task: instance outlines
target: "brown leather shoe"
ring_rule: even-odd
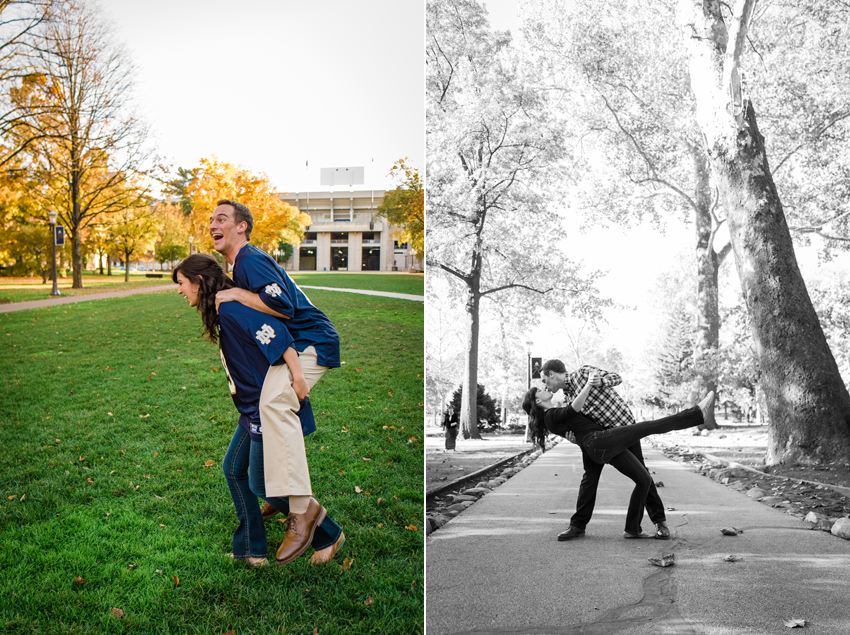
[[[344,533],[341,533],[339,539],[332,545],[319,551],[315,551],[311,559],[311,564],[326,564],[332,560],[345,541],[345,537]]]
[[[273,507],[270,503],[266,502],[261,508],[262,517],[264,521],[274,517],[280,513],[280,511]]]
[[[316,528],[324,519],[327,511],[311,496],[307,511],[302,514],[290,513],[287,518],[288,522],[288,528],[282,543],[276,552],[276,560],[278,564],[287,564],[303,554],[311,542]]]

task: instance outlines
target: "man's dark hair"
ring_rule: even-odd
[[[550,359],[552,360],[547,360],[540,370],[546,377],[551,372],[562,373],[566,373],[566,369],[565,365],[561,360],[555,359]]]
[[[247,228],[245,232],[245,237],[247,241],[250,241],[250,237],[253,227],[254,222],[252,214],[248,208],[243,204],[227,199],[222,199],[217,202],[217,206],[224,205],[228,205],[234,207],[234,221],[238,224],[242,222],[247,222]]]

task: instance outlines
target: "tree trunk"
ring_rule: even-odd
[[[111,266],[111,253],[107,253],[107,275],[110,276],[112,275]]]
[[[745,301],[750,315],[761,372],[761,384],[770,421],[766,462],[770,465],[785,462],[817,463],[850,457],[850,399],[824,335],[798,267],[790,234],[779,198],[768,167],[763,138],[758,131],[754,109],[746,103],[747,129],[738,134],[738,156],[717,156],[718,169],[725,172],[720,185],[728,203],[730,230]]]
[[[747,28],[754,6],[754,0],[740,0],[735,4],[731,31],[727,31],[719,0],[681,0],[685,45],[689,53],[691,82],[696,104],[697,121],[703,133],[710,164],[727,213],[732,246],[750,319],[769,421],[767,465],[786,462],[817,463],[850,458],[850,395],[843,383],[800,274],[784,213],[769,167],[763,138],[757,128],[755,110],[743,93],[738,66],[746,42]]]
[[[131,254],[129,253],[125,253],[125,282],[129,282],[129,259]]]
[[[712,226],[710,169],[704,151],[700,148],[694,148],[693,153],[696,188],[695,197],[696,209],[695,214],[697,270],[697,288],[696,305],[697,319],[694,347],[694,362],[697,375],[690,401],[693,405],[701,400],[708,392],[717,390],[717,372],[716,357],[719,341],[719,330],[720,326],[718,292],[718,273],[721,257],[714,251]],[[706,429],[717,429],[716,421],[699,427]]]
[[[467,314],[468,338],[466,350],[465,367],[461,404],[461,432],[464,438],[481,439],[477,418],[477,391],[478,349],[480,325],[480,286],[481,264],[482,258],[479,250],[473,253],[473,265],[469,280],[467,303],[465,309]]]

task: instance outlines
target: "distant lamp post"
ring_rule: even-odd
[[[52,273],[53,287],[50,296],[59,296],[61,295],[58,289],[57,282],[56,255],[56,225],[57,213],[54,211],[50,211],[48,215],[51,228],[52,263]]]

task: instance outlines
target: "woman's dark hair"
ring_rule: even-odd
[[[545,442],[548,435],[548,431],[545,426],[544,421],[545,410],[537,405],[536,400],[536,394],[539,389],[535,386],[528,390],[523,397],[522,408],[530,417],[529,429],[531,440],[543,450],[545,447]]]
[[[199,253],[190,255],[176,266],[172,273],[172,279],[176,284],[178,272],[191,282],[199,285],[197,308],[201,316],[204,327],[204,336],[212,343],[217,343],[219,322],[215,299],[217,291],[235,286],[212,255]]]

